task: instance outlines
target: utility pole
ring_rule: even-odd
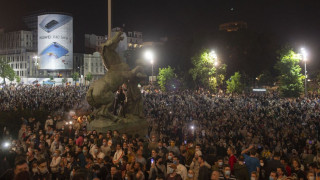
[[[111,0],[108,0],[108,39],[112,38],[111,37],[111,23],[112,25],[111,20]]]

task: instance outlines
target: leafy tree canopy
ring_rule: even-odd
[[[236,93],[238,94],[242,92],[243,88],[241,81],[241,74],[238,72],[234,72],[236,73],[232,76],[230,78],[227,82],[227,92],[230,93]]]
[[[281,55],[277,58],[280,60],[276,63],[275,68],[277,70],[281,73],[280,74],[279,78],[280,84],[279,88],[282,95],[286,97],[298,97],[300,94],[304,89],[303,85],[303,81],[305,77],[301,74],[301,68],[299,65],[300,58],[298,54],[288,47],[284,47],[279,53]]]
[[[162,91],[165,91],[169,88],[166,88],[170,85],[169,82],[173,80],[172,79],[176,77],[176,74],[174,73],[174,69],[169,66],[166,68],[159,68],[158,83],[159,84]]]

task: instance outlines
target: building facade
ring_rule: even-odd
[[[247,23],[243,21],[238,21],[236,22],[230,22],[219,25],[219,30],[222,31],[233,32],[238,31],[242,29],[247,29]]]

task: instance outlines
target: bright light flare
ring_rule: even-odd
[[[145,52],[145,58],[150,61],[151,64],[155,63],[154,62],[154,55],[152,51],[149,50]]]
[[[214,64],[216,67],[219,65],[219,62],[216,60]]]
[[[307,61],[307,56],[308,54],[306,50],[304,49],[306,48],[301,48],[302,58],[303,61]]]
[[[3,145],[4,148],[8,148],[10,145],[10,143],[8,142],[4,142]]]

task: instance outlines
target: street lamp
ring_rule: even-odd
[[[154,56],[153,52],[149,50],[150,51],[146,51],[145,56],[146,59],[149,60],[152,66],[152,73],[151,84],[153,84],[153,70],[154,60]]]
[[[302,58],[303,62],[304,60],[305,70],[305,97],[307,97],[307,72],[306,68],[307,54],[306,50],[303,48],[301,48]]]
[[[38,64],[38,59],[40,59],[40,57],[36,55],[36,56],[33,57],[34,61],[35,69],[36,81],[37,79],[37,71],[39,63]]]
[[[217,55],[215,52],[215,51],[212,50],[209,54],[209,59],[213,65],[217,68],[219,64],[218,60]],[[218,73],[217,75],[217,70],[215,70],[215,75],[216,81],[217,83],[217,79]]]
[[[215,51],[212,50],[209,54],[209,58],[212,63],[214,63],[215,66],[219,65],[217,63],[217,53],[216,55]]]

